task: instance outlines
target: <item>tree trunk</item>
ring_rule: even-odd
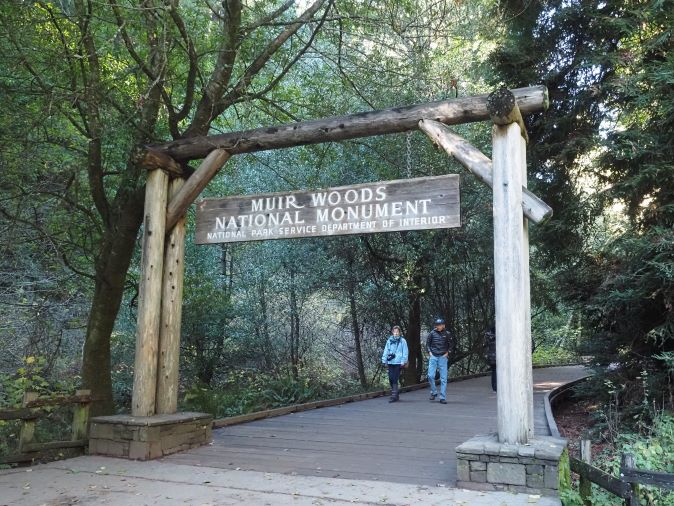
[[[82,376],[83,388],[91,390],[93,401],[90,416],[95,416],[115,413],[112,392],[110,349],[110,338],[123,296],[126,276],[136,245],[137,234],[143,217],[144,188],[140,188],[130,196],[124,208],[125,212],[118,219],[106,232],[103,238],[99,256],[96,261],[96,283],[88,323],[82,362]]]
[[[410,303],[408,318],[408,325],[406,339],[408,344],[409,354],[409,364],[407,368],[403,370],[403,378],[406,385],[416,384],[420,382],[423,369],[423,357],[421,343],[421,312],[420,295],[416,290],[409,295]]]
[[[291,268],[290,273],[290,325],[291,329],[290,333],[291,349],[291,361],[292,375],[295,380],[299,379],[299,315],[297,303],[297,299],[295,281],[295,272]]]
[[[356,303],[354,282],[353,278],[349,275],[348,284],[348,291],[352,324],[357,365],[358,373],[360,382],[363,387],[367,387],[368,385],[363,360],[361,345],[361,330],[359,326]]]
[[[263,352],[266,369],[267,371],[271,371],[274,365],[273,358],[273,349],[268,320],[268,313],[266,297],[266,292],[264,282],[260,281],[258,285],[258,291],[261,314],[261,320],[257,327],[258,336],[261,331],[260,341],[263,343]],[[262,328],[260,331],[260,323]]]

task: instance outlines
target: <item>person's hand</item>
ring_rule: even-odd
[[[446,353],[442,356],[448,358],[448,353]]]

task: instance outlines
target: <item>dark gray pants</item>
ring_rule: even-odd
[[[399,392],[399,380],[401,369],[401,364],[388,364],[388,372],[389,380],[391,388],[391,398],[398,398]]]

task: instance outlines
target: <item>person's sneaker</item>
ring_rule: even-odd
[[[442,404],[447,404],[447,401],[444,399],[440,399],[439,403],[440,402]]]
[[[437,395],[438,394],[431,394],[429,399],[430,401],[434,401],[436,399]]]

